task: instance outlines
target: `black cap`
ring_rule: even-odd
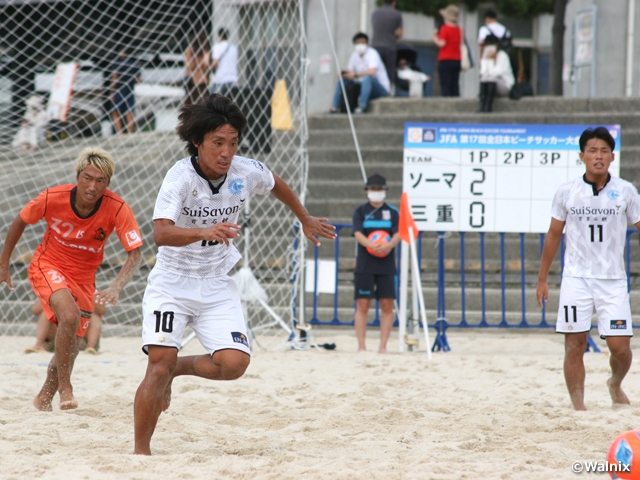
[[[386,179],[382,176],[378,174],[374,174],[369,177],[368,178],[366,183],[365,188],[366,189],[373,187],[381,187],[385,189],[387,189]]]

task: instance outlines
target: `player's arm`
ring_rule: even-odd
[[[131,279],[140,266],[142,258],[140,246],[136,249],[129,251],[127,259],[121,269],[116,278],[109,287],[95,294],[95,303],[106,305],[116,305],[120,293],[124,287]]]
[[[316,235],[332,240],[336,238],[335,230],[335,226],[328,224],[328,219],[312,217],[301,203],[293,190],[278,176],[273,174],[275,184],[271,192],[276,198],[288,207],[301,223],[303,232],[307,238],[313,242],[317,247],[321,244],[315,236]]]
[[[240,226],[236,224],[225,222],[218,223],[205,228],[185,228],[176,226],[173,220],[167,219],[156,219],[154,222],[154,240],[157,246],[172,246],[176,247],[185,246],[200,241],[215,241],[229,245],[229,240],[240,236],[239,232]]]
[[[0,257],[0,284],[5,281],[10,290],[14,290],[11,282],[10,273],[10,259],[13,251],[28,224],[24,221],[20,215],[18,214],[9,228]]]
[[[539,306],[542,307],[542,300],[548,300],[548,290],[547,277],[552,263],[558,250],[564,228],[565,222],[552,218],[550,227],[545,239],[539,273],[536,295]]]

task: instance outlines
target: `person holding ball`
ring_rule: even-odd
[[[379,300],[380,312],[380,340],[379,353],[387,353],[387,343],[394,321],[393,307],[395,298],[396,269],[394,249],[400,240],[398,231],[399,215],[398,210],[385,202],[386,192],[388,188],[384,177],[378,174],[373,174],[367,180],[365,190],[369,201],[356,209],[353,216],[353,234],[357,242],[356,267],[354,273],[354,297],[356,301],[356,309],[354,321],[359,351],[366,351],[365,341],[368,312],[372,298]],[[390,240],[386,243],[385,238]]]

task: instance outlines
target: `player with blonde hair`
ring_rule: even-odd
[[[44,411],[51,411],[54,394],[60,392],[60,410],[77,408],[70,377],[75,359],[78,352],[78,339],[86,335],[95,302],[104,305],[115,305],[122,289],[130,281],[141,262],[140,248],[142,243],[138,226],[130,207],[118,196],[107,188],[115,170],[115,163],[107,152],[98,148],[86,148],[80,154],[76,163],[77,183],[47,188],[25,206],[16,217],[9,228],[0,257],[0,284],[5,281],[9,289],[13,290],[10,274],[10,257],[27,225],[34,224],[43,219],[48,223],[42,242],[36,249],[28,270],[28,278],[41,303],[49,321],[58,326],[55,352],[49,365],[44,385],[33,401],[35,408]],[[95,274],[102,261],[106,242],[114,229],[128,254],[127,260],[111,285],[98,293],[95,287]]]

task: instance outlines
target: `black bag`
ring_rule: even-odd
[[[510,92],[510,98],[514,100],[518,100],[524,96],[532,96],[534,95],[532,87],[529,82],[521,82],[513,85]]]
[[[352,112],[357,108],[360,91],[361,86],[359,82],[349,82],[345,84],[346,95],[348,99],[350,112]],[[343,114],[347,112],[343,94],[340,101],[340,110]]]

